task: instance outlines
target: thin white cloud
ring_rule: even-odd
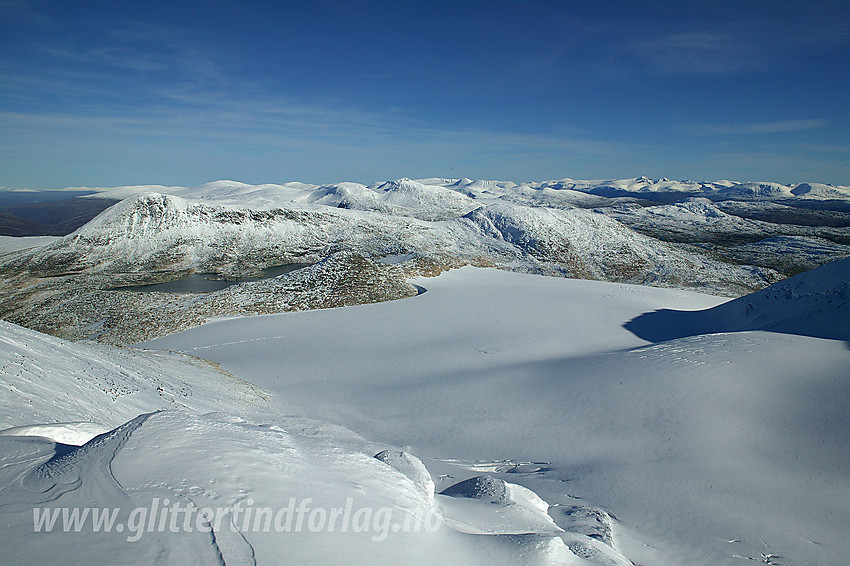
[[[772,70],[787,65],[789,60],[801,55],[846,50],[850,44],[850,13],[846,9],[805,3],[781,3],[778,7],[760,11],[733,6],[716,10],[707,7],[707,13],[717,20],[711,24],[694,24],[665,35],[640,38],[626,44],[625,48],[631,57],[641,62],[646,69],[654,73],[687,76],[726,76],[755,71]]]
[[[52,24],[52,20],[40,13],[37,9],[37,2],[29,0],[0,0],[0,20],[21,21],[38,25]]]
[[[236,67],[225,49],[217,49],[204,32],[159,25],[130,22],[126,23],[110,23],[108,30],[104,24],[89,23],[91,32],[87,34],[71,34],[50,44],[37,43],[32,46],[40,53],[50,57],[41,63],[41,67],[17,69],[17,74],[30,75],[36,73],[52,75],[71,67],[79,71],[112,73],[118,68],[138,73],[134,76],[126,75],[121,79],[127,84],[134,84],[143,89],[152,82],[175,81],[179,79],[182,83],[204,85],[224,85],[230,82],[228,67]]]
[[[784,133],[808,130],[826,127],[828,122],[822,119],[804,119],[802,120],[786,120],[766,122],[711,124],[697,124],[685,126],[683,129],[693,134],[702,135],[739,135]]]
[[[168,69],[173,64],[163,61],[157,61],[148,55],[126,47],[113,46],[93,48],[78,51],[66,48],[56,48],[44,45],[38,45],[37,48],[43,53],[55,57],[89,65],[98,64],[110,67],[117,67],[140,71],[156,71]]]
[[[703,75],[707,76],[726,75],[762,67],[767,64],[767,57],[764,49],[748,40],[723,31],[700,31],[679,33],[634,43],[632,49],[635,55],[656,71],[667,74]]]
[[[794,147],[802,151],[817,153],[842,153],[850,155],[850,145],[833,145],[827,144],[805,143],[798,143]]]

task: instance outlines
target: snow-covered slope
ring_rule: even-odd
[[[85,421],[100,427],[99,433],[114,428],[142,413],[176,407],[188,408],[201,413],[229,408],[236,411],[243,411],[253,405],[268,405],[268,395],[250,384],[234,378],[210,362],[190,356],[124,349],[93,343],[73,343],[0,321],[0,364],[2,368],[3,386],[0,390],[0,430],[39,424]]]
[[[16,236],[0,236],[0,255],[31,248],[39,247],[54,242],[60,238],[55,236],[26,236],[22,237]]]
[[[850,521],[850,504],[844,495],[850,490],[847,407],[850,402],[850,355],[844,342],[773,332],[748,332],[702,335],[651,345],[623,327],[631,319],[662,308],[697,309],[718,305],[721,299],[682,292],[589,281],[554,279],[467,268],[418,282],[429,291],[407,301],[213,323],[148,344],[212,358],[234,373],[279,392],[288,411],[331,420],[379,440],[412,447],[435,474],[438,491],[483,471],[534,490],[552,506],[552,518],[589,515],[572,510],[576,504],[605,509],[620,520],[612,523],[617,549],[636,564],[740,564],[742,557],[791,564],[839,564],[850,551],[844,526]],[[819,321],[848,329],[846,312],[825,300]],[[776,309],[797,314],[810,308],[803,291],[783,297]],[[827,286],[845,277],[839,264],[812,276]],[[735,301],[717,310],[737,308]]]
[[[731,301],[711,309],[697,312],[686,312],[666,310],[645,314],[629,323],[628,328],[646,339],[656,341],[697,334],[751,330],[759,330],[850,341],[850,259],[842,259],[779,282],[757,292]]]
[[[478,493],[435,495],[433,478],[417,457],[394,448],[385,450],[336,425],[281,414],[269,394],[216,368],[213,364],[180,354],[121,349],[91,344],[75,344],[0,322],[3,411],[0,432],[0,536],[5,562],[20,564],[162,563],[167,564],[483,564],[611,564],[627,564],[612,546],[558,527],[547,513],[548,505],[528,488],[498,480],[505,493],[496,506]],[[568,545],[584,544],[606,560],[581,561]],[[559,518],[559,524],[581,530],[583,522]]]
[[[739,293],[755,280],[771,278],[770,272],[725,264],[701,255],[677,248],[672,245],[638,233],[604,215],[580,209],[562,210],[521,206],[509,203],[499,202],[474,211],[465,217],[481,232],[483,242],[493,240],[499,244],[506,243],[537,260],[560,268],[564,274],[574,277],[636,283],[671,285],[723,292],[723,287],[730,289],[737,288]]]
[[[682,292],[598,282],[538,277],[468,268],[417,281],[429,291],[407,301],[213,323],[148,344],[210,357],[235,374],[278,392],[287,410],[334,421],[378,440],[412,447],[434,474],[438,492],[482,472],[531,489],[549,503],[554,522],[571,534],[597,524],[595,539],[586,536],[569,548],[592,556],[592,542],[613,531],[616,549],[636,564],[736,565],[744,558],[782,564],[838,564],[850,553],[845,530],[850,520],[850,453],[847,449],[850,355],[844,342],[773,332],[748,332],[702,335],[651,345],[623,327],[630,319],[661,308],[698,309],[717,305],[721,299]],[[809,309],[803,291],[775,299],[790,313]],[[839,309],[829,318],[832,300],[818,319],[847,329],[846,313]],[[840,264],[814,276],[847,280]],[[577,504],[605,510],[619,519],[607,524],[604,511],[575,510]],[[559,520],[581,518],[583,527],[565,526]],[[498,485],[486,491],[497,498]]]

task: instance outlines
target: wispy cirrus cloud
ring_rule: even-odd
[[[800,120],[786,120],[763,122],[712,124],[693,124],[681,127],[688,133],[699,135],[736,135],[788,133],[821,128],[828,126],[828,121],[821,119],[804,119]]]
[[[51,19],[40,12],[37,8],[38,3],[31,0],[0,0],[0,20],[17,21],[40,24],[48,24],[53,23]]]
[[[813,1],[805,4],[789,3],[767,3],[763,6],[740,6],[706,5],[703,14],[706,23],[698,24],[691,21],[676,31],[638,38],[624,44],[626,52],[650,72],[667,75],[714,77],[738,75],[743,73],[774,70],[786,66],[794,57],[847,50],[850,46],[850,13],[839,3]]]
[[[137,71],[158,71],[168,69],[171,65],[161,61],[156,61],[148,55],[140,53],[126,47],[105,47],[91,48],[84,50],[76,50],[65,48],[57,48],[44,45],[37,46],[43,53],[57,58],[84,64],[94,65],[98,64],[113,67],[125,68]]]
[[[655,71],[664,74],[678,74],[712,76],[731,74],[763,67],[768,64],[767,52],[760,46],[726,31],[700,31],[677,33],[634,43],[630,46],[634,55]]]
[[[28,80],[63,82],[62,88],[42,92],[72,95],[78,92],[92,94],[94,90],[101,90],[107,98],[115,94],[147,95],[159,85],[179,85],[183,88],[204,88],[215,89],[231,83],[234,70],[239,68],[226,50],[217,47],[206,32],[159,24],[129,22],[109,23],[88,22],[78,30],[56,37],[44,37],[30,45],[30,58],[26,61],[13,59],[4,63],[6,74],[13,84],[0,85],[0,95],[12,89],[20,90]]]

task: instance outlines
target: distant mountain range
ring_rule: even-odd
[[[282,276],[286,292],[272,301],[276,310],[316,307],[329,302],[309,296],[311,284],[326,291],[345,277],[355,277],[365,289],[370,276],[391,292],[381,292],[379,301],[409,295],[412,290],[399,282],[414,275],[432,275],[462,265],[494,266],[511,271],[688,289],[729,296],[746,294],[784,278],[850,255],[850,188],[810,183],[798,184],[670,181],[644,178],[596,181],[562,180],[523,184],[465,179],[403,179],[370,185],[347,182],[320,186],[300,183],[250,185],[233,181],[218,181],[191,188],[155,185],[88,189],[73,201],[103,204],[122,199],[67,236],[41,247],[10,253],[0,258],[0,275],[7,281],[3,317],[69,337],[89,337],[88,328],[110,318],[112,328],[125,324],[128,332],[140,340],[133,322],[158,303],[155,328],[167,330],[234,312],[261,312],[256,296],[271,293],[271,283],[240,284],[220,296],[218,302],[181,298],[194,306],[173,311],[179,322],[165,320],[173,299],[161,304],[115,287],[175,280],[195,272],[233,279],[257,275],[266,267],[294,263],[312,264],[335,256],[318,277]],[[334,305],[363,302],[348,290]],[[104,305],[113,305],[108,316],[103,316]]]
[[[783,201],[802,210],[838,209],[850,213],[850,187],[813,183],[783,184],[771,182],[736,182],[730,181],[700,182],[639,177],[619,180],[579,180],[567,179],[526,183],[462,179],[427,178],[414,181],[403,179],[370,185],[348,182],[325,185],[297,183],[250,185],[232,181],[218,181],[191,188],[178,186],[140,185],[105,188],[74,187],[60,191],[0,191],[0,235],[19,236],[44,235],[67,235],[113,204],[127,197],[144,192],[154,192],[189,198],[238,201],[244,197],[251,197],[240,204],[279,206],[285,203],[299,202],[383,212],[396,215],[408,215],[424,219],[437,219],[471,206],[463,196],[475,199],[495,198],[551,207],[591,207],[611,205],[611,199],[635,199],[658,203],[676,202],[698,196],[717,201],[734,200]],[[816,225],[832,225],[830,215],[819,215],[812,222]],[[840,226],[850,226],[850,219],[842,219]]]

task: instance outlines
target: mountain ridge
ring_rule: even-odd
[[[396,278],[435,274],[464,265],[491,266],[517,272],[686,289],[733,297],[758,290],[787,276],[850,255],[850,215],[823,198],[826,186],[687,182],[641,178],[600,182],[565,179],[540,183],[434,178],[415,180],[404,178],[370,185],[348,182],[320,186],[298,183],[252,185],[236,181],[216,181],[195,187],[144,186],[120,187],[95,194],[129,195],[71,234],[43,246],[11,252],[0,257],[0,276],[5,281],[1,317],[74,339],[89,336],[118,343],[135,335],[131,320],[156,320],[158,326],[171,331],[256,304],[250,293],[269,296],[263,285],[245,285],[237,303],[228,298],[226,309],[209,309],[206,300],[179,297],[167,302],[151,297],[138,298],[116,288],[177,280],[194,273],[232,280],[258,276],[264,269],[285,264],[314,264],[340,253],[365,260],[334,263],[328,281],[349,276],[366,290],[370,276],[377,289],[384,285],[384,271],[371,266],[390,263]],[[327,287],[307,277],[287,284],[283,299],[270,302],[281,310],[362,303],[348,291],[338,301],[320,297]],[[375,294],[375,301],[408,296],[412,290],[395,285],[392,292]],[[91,333],[87,327],[105,319],[110,331]],[[743,198],[754,194],[783,195],[778,201]],[[789,199],[818,204],[810,210],[788,205]],[[172,306],[188,302],[191,316],[180,315]],[[116,310],[117,292],[128,308]],[[716,200],[726,192],[737,200]],[[655,202],[643,197],[667,195]]]

